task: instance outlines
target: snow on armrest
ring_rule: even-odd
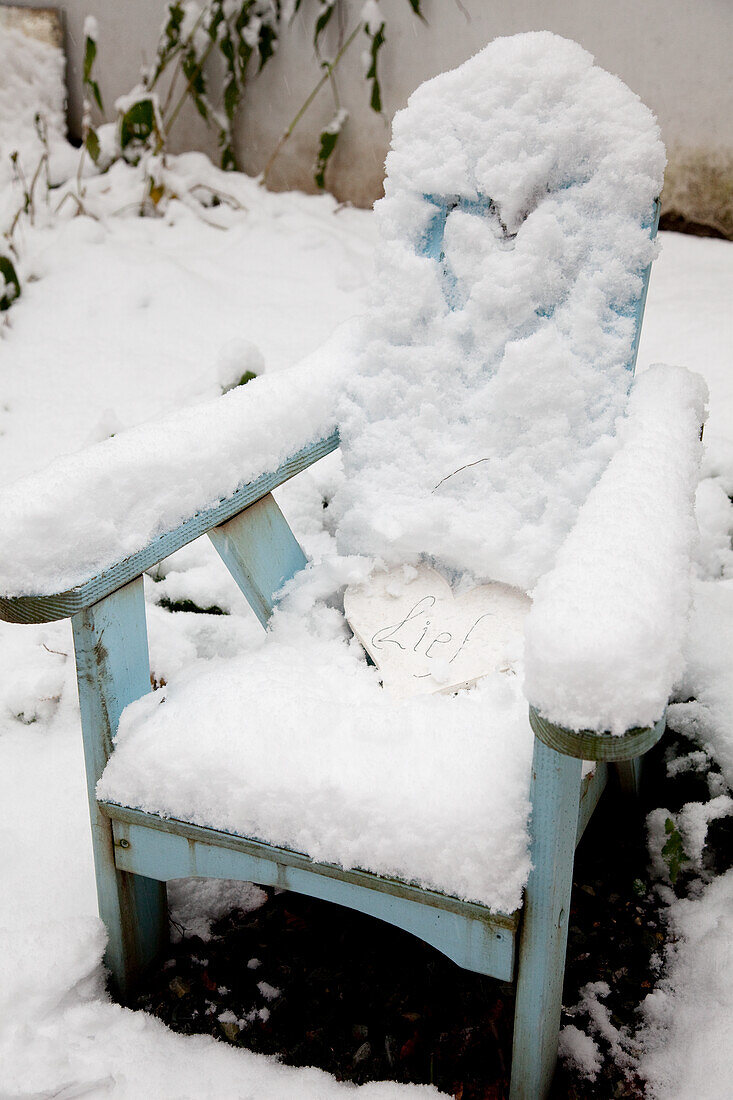
[[[138,573],[166,555],[165,536],[264,475],[278,470],[294,454],[321,440],[332,440],[320,453],[333,449],[336,426],[335,411],[345,369],[354,345],[356,326],[344,326],[325,346],[294,368],[255,379],[221,397],[141,425],[84,450],[58,459],[52,465],[0,491],[0,598],[43,597],[75,590],[160,541],[160,556],[144,563]],[[1,607],[2,617],[16,617],[7,606]],[[207,529],[191,530],[190,539]],[[70,605],[62,614],[69,614],[78,608]],[[229,517],[214,518],[209,527]],[[296,464],[280,480],[297,471]]]
[[[652,726],[662,715],[674,683],[682,669],[682,650],[690,603],[691,557],[697,532],[693,508],[701,452],[700,433],[708,391],[702,379],[681,368],[656,365],[636,379],[619,435],[619,448],[580,511],[577,522],[559,551],[554,568],[538,582],[526,627],[526,695],[531,704],[546,720],[569,729],[623,734],[628,728]]]

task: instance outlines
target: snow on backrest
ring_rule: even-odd
[[[584,498],[611,456],[616,419],[624,411],[635,351],[635,313],[646,269],[656,251],[650,235],[655,199],[661,189],[665,156],[654,116],[619,79],[594,66],[592,57],[576,44],[544,31],[496,40],[465,64],[422,85],[395,119],[384,197],[376,206],[381,235],[366,345],[342,408],[340,424],[347,485],[335,503],[341,515],[341,547],[398,562],[424,555],[455,571],[530,588],[549,567]]]

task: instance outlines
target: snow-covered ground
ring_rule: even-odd
[[[71,202],[62,215],[20,229],[22,296],[0,323],[0,466],[6,483],[68,452],[166,412],[213,396],[262,358],[268,372],[292,365],[324,341],[337,324],[362,310],[370,278],[375,233],[371,213],[337,208],[332,199],[268,194],[243,177],[220,178],[197,156],[175,162],[181,178],[207,177],[237,201],[196,213],[182,202],[171,202],[163,219],[135,217],[142,193],[141,177],[123,165],[86,184],[85,206],[96,217],[75,217]],[[317,1070],[295,1070],[207,1039],[178,1036],[150,1017],[114,1006],[104,993],[101,961],[104,933],[97,917],[70,628],[67,622],[24,628],[0,625],[0,1098],[81,1097],[337,1097],[349,1089]],[[696,608],[684,692],[674,719],[707,745],[733,785],[733,671],[725,658],[726,638],[733,644],[733,561],[730,550],[731,511],[726,494],[733,491],[733,332],[730,303],[733,286],[733,244],[662,233],[663,250],[653,272],[638,369],[659,361],[682,364],[705,375],[711,394],[704,475],[698,496],[701,530]],[[696,899],[671,904],[671,921],[679,940],[646,1010],[644,1068],[654,1100],[724,1100],[733,1076],[733,906],[730,874],[701,889]],[[198,656],[224,654],[255,629],[253,618],[208,544],[196,543],[162,565],[147,588],[153,675],[169,679]],[[172,900],[178,921],[197,932],[225,905],[256,905],[257,893],[246,886],[179,887]],[[159,606],[161,597],[226,608],[230,616],[174,615]],[[361,1087],[364,1099],[437,1094],[434,1089],[382,1084]]]

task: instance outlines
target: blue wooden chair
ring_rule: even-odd
[[[0,600],[0,615],[10,622],[27,623],[72,618],[100,913],[109,933],[106,961],[117,995],[128,998],[140,975],[160,953],[167,938],[166,881],[192,876],[245,880],[291,890],[344,905],[409,931],[469,970],[517,984],[511,1091],[512,1100],[538,1100],[548,1094],[556,1058],[574,852],[606,783],[609,763],[617,766],[628,789],[634,788],[637,758],[660,738],[665,720],[619,737],[562,728],[531,709],[529,719],[535,737],[531,779],[531,870],[521,908],[506,913],[404,880],[341,865],[253,837],[188,822],[97,797],[97,786],[114,751],[114,740],[123,710],[151,690],[142,574],[179,548],[206,533],[265,628],[283,585],[306,565],[306,557],[272,496],[273,490],[340,446],[337,430],[298,449],[276,469],[268,470],[171,529],[160,532],[144,547],[66,590],[40,595],[7,591]],[[430,212],[421,248],[426,262],[442,265],[445,222],[455,208],[482,217],[491,207],[488,196],[431,193],[424,196]],[[629,368],[633,371],[649,275],[645,269],[633,310],[634,332]],[[453,275],[445,269],[441,275],[453,308],[460,308]],[[655,235],[658,215],[656,204],[647,211],[647,233]],[[597,762],[595,769],[582,774],[582,760]]]

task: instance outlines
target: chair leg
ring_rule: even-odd
[[[510,1100],[543,1100],[548,1095],[556,1063],[580,789],[582,761],[563,755],[535,740],[531,789],[532,813],[531,826],[533,867],[526,889],[520,943],[516,996]]]
[[[124,706],[151,690],[142,576],[94,605],[76,614],[72,619],[92,834],[92,839],[100,917],[106,925],[109,939],[105,957],[114,991],[122,1000],[129,998],[140,974],[160,950],[167,934],[166,888],[164,883],[118,871],[115,867],[112,825],[100,810],[95,795],[96,786],[112,750],[112,743]]]
[[[616,772],[622,794],[626,797],[638,800],[640,795],[640,791],[642,768],[642,757],[637,757],[629,760],[616,762],[615,765]]]

